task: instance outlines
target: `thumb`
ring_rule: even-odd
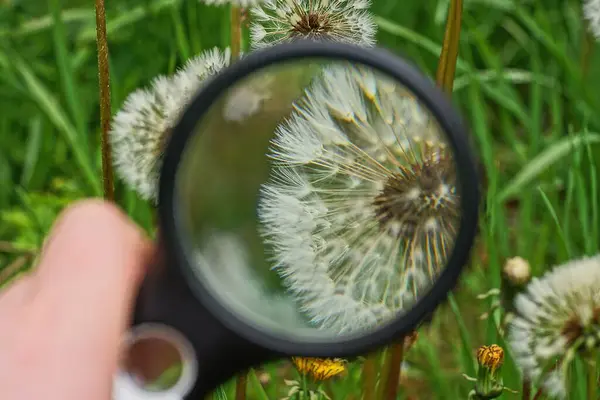
[[[65,368],[65,361],[73,368],[94,365],[96,377],[111,377],[117,365],[119,357],[119,344],[128,325],[136,293],[152,253],[151,244],[143,234],[116,206],[97,200],[87,200],[69,207],[59,218],[44,248],[39,266],[35,274],[39,291],[35,297],[33,308],[37,315],[35,319],[42,324],[41,328],[52,327],[52,343],[49,347],[61,352],[61,370]]]

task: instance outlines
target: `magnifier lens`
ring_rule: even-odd
[[[426,294],[438,278],[452,252],[461,217],[456,171],[452,150],[434,115],[401,83],[371,67],[342,60],[304,59],[274,64],[256,71],[227,89],[200,118],[186,148],[176,176],[176,224],[196,281],[191,285],[207,292],[239,319],[261,331],[297,342],[338,341],[343,336],[365,335],[402,316]]]

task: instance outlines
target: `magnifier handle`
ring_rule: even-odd
[[[188,388],[177,388],[177,383],[173,389],[185,391],[176,397],[188,400],[202,400],[217,387],[238,373],[278,357],[274,353],[247,341],[225,327],[205,308],[200,305],[176,265],[168,263],[174,258],[166,256],[165,248],[159,236],[156,254],[141,286],[136,302],[131,333],[149,326],[165,326],[174,330],[185,338],[191,350],[181,356],[188,357],[191,363],[184,363],[180,380],[183,380],[187,373],[191,373],[189,386],[180,381],[182,385]],[[153,392],[146,392],[145,399],[170,399],[170,396],[154,397]]]

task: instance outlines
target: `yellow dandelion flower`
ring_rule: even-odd
[[[292,361],[298,371],[302,374],[311,376],[318,381],[326,380],[344,372],[346,368],[344,360],[337,358],[332,359],[326,358],[316,358],[292,357]]]
[[[480,366],[485,367],[493,371],[497,370],[501,366],[503,362],[504,356],[504,351],[499,345],[493,344],[489,346],[481,346],[477,351],[477,360]]]
[[[469,394],[469,399],[494,399],[500,396],[505,391],[516,393],[515,391],[504,386],[503,382],[503,378],[500,371],[504,360],[504,350],[496,344],[479,347],[476,353],[476,356],[479,367],[477,377],[475,378],[464,374],[463,376],[470,381],[475,383],[475,387]]]

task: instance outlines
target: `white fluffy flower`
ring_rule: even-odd
[[[456,233],[459,202],[455,187],[454,165],[434,123],[414,99],[395,83],[367,71],[346,64],[326,69],[295,108],[293,115],[279,127],[273,140],[270,155],[274,163],[270,179],[262,188],[259,209],[262,232],[275,264],[287,287],[297,296],[302,309],[316,326],[346,332],[370,328],[391,318],[410,305],[427,289],[445,263]]]
[[[183,111],[206,79],[228,65],[230,61],[229,48],[224,51],[215,48],[202,53],[191,60],[172,77],[161,76],[155,79],[150,88],[137,90],[129,95],[120,111],[114,117],[110,133],[110,137],[113,154],[113,163],[118,174],[124,182],[144,199],[155,201],[157,196],[157,188],[163,150],[172,129],[177,122]]]
[[[149,200],[155,200],[160,166],[159,162],[168,133],[179,113],[179,93],[169,78],[162,76],[155,79],[150,89],[139,89],[129,95],[120,111],[116,114],[111,125],[110,138],[113,154],[113,163],[117,173],[128,186],[137,191],[142,198]]]
[[[585,0],[583,7],[583,12],[589,24],[589,28],[596,38],[600,40],[600,0]]]
[[[315,40],[330,40],[368,46],[373,46],[375,42],[376,26],[368,10],[370,4],[369,0],[266,0],[265,2],[252,8],[253,22],[251,29],[252,46],[256,49],[299,38]]]
[[[191,96],[195,95],[203,83],[208,77],[212,76],[229,65],[231,60],[231,52],[229,47],[224,50],[215,47],[215,48],[206,51],[188,61],[183,68],[179,69],[173,77],[173,80],[184,97],[185,102],[191,101]]]
[[[534,278],[523,294],[518,295],[515,301],[516,316],[509,326],[509,342],[516,361],[525,376],[534,382],[541,381],[548,395],[563,399],[566,395],[567,372],[576,352],[594,349],[600,339],[600,255],[572,261],[557,267],[540,278]]]

